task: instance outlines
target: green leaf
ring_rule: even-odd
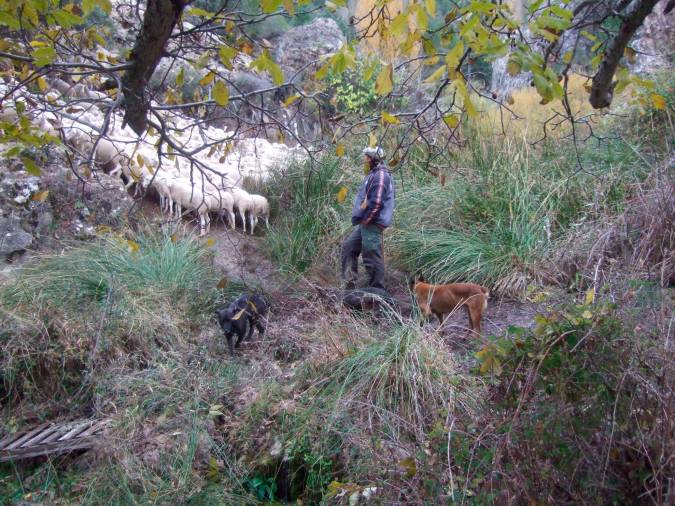
[[[63,28],[68,29],[83,22],[83,20],[81,17],[71,13],[64,9],[60,9],[62,10],[57,10],[51,13],[57,23]]]
[[[393,68],[392,64],[387,64],[382,70],[378,76],[376,80],[375,87],[375,91],[378,95],[385,96],[392,92],[393,86]]]
[[[36,49],[32,53],[32,55],[35,60],[35,64],[38,66],[44,66],[52,63],[56,58],[56,51],[51,47],[41,47]]]
[[[272,13],[276,11],[280,6],[282,2],[282,0],[262,0],[260,1],[261,7],[264,13]]]
[[[424,80],[424,83],[431,83],[436,81],[440,79],[444,74],[446,70],[446,66],[440,66],[430,75]]]
[[[0,25],[8,26],[10,28],[14,30],[20,30],[20,25],[19,20],[12,14],[4,11],[0,11]]]
[[[448,69],[452,72],[458,70],[460,60],[463,55],[465,50],[464,43],[460,40],[448,53],[445,58]]]
[[[31,158],[27,157],[23,156],[25,157],[21,157],[21,159],[27,172],[32,175],[35,176],[40,176],[41,174],[41,170],[35,163]]]
[[[175,83],[177,87],[181,87],[184,83],[184,78],[185,74],[184,69],[182,66],[176,78]]]
[[[233,69],[232,61],[237,55],[239,51],[229,46],[225,45],[220,47],[219,52],[219,56],[221,61],[225,67],[229,70]]]
[[[229,100],[229,90],[226,84],[223,81],[219,80],[214,84],[212,92],[213,97],[216,102],[219,106],[224,107],[228,104]]]

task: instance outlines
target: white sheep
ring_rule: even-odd
[[[243,228],[244,233],[246,233],[247,216],[250,217],[253,212],[254,204],[249,193],[242,189],[238,188],[234,188],[231,190],[234,201],[234,208],[238,211],[242,218]]]
[[[210,228],[210,221],[209,212],[213,210],[219,209],[220,201],[215,197],[206,193],[201,185],[195,185],[190,181],[184,178],[176,178],[171,181],[170,190],[171,198],[176,210],[175,215],[175,219],[180,219],[184,209],[188,211],[196,211],[200,219],[200,235],[207,233]]]
[[[208,188],[206,191],[214,198],[216,199],[217,205],[217,209],[211,210],[215,212],[221,217],[227,214],[227,218],[230,225],[231,229],[235,228],[234,198],[233,194],[226,190],[216,188],[214,189]]]
[[[255,194],[251,194],[250,196],[253,202],[253,210],[251,214],[252,218],[251,229],[251,235],[253,235],[255,226],[257,225],[258,219],[264,217],[267,230],[269,227],[269,220],[270,206],[268,200],[264,196]]]

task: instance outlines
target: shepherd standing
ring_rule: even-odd
[[[347,290],[355,288],[358,277],[358,255],[362,256],[364,265],[369,277],[369,286],[384,289],[384,276],[385,270],[383,252],[383,230],[391,225],[395,203],[395,191],[392,177],[389,169],[384,162],[384,151],[380,146],[372,148],[368,147],[363,150],[364,160],[369,170],[360,187],[354,202],[352,213],[352,224],[356,226],[344,241],[342,247],[341,261],[342,275]]]

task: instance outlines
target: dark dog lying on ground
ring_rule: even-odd
[[[387,291],[379,288],[371,287],[343,291],[342,303],[344,306],[354,310],[361,311],[373,310],[379,316],[383,310],[388,309],[398,313],[400,312],[397,303]]]
[[[386,308],[400,314],[400,309],[398,304],[394,298],[385,290],[379,288],[369,287],[355,289],[343,290],[332,288],[325,288],[314,286],[320,298],[325,302],[329,302],[334,307],[343,306],[352,310],[361,312],[368,311],[372,311],[379,317]]]
[[[258,331],[260,336],[264,335],[265,329],[264,324],[269,308],[268,304],[262,296],[244,294],[231,303],[227,308],[215,311],[220,326],[228,342],[230,354],[234,355],[234,348],[239,346],[243,339],[250,339],[253,333],[255,327]],[[235,334],[237,336],[236,345],[234,341]]]

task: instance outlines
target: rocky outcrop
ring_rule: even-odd
[[[0,257],[8,257],[15,253],[23,251],[33,242],[33,236],[22,229],[20,219],[13,216],[6,218],[0,218]]]
[[[339,50],[345,42],[346,38],[335,21],[328,18],[319,18],[306,25],[295,27],[276,39],[274,53],[275,61],[281,65],[285,75],[289,77],[307,64],[327,54],[333,53]]]

